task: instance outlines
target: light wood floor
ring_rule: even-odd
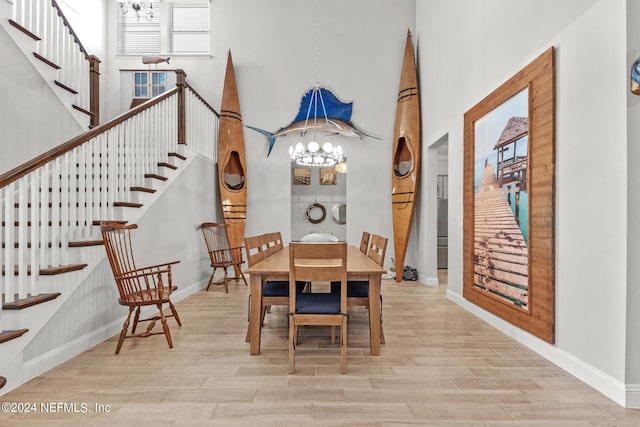
[[[117,425],[152,426],[400,426],[413,425],[454,426],[640,426],[640,410],[626,410],[578,380],[446,299],[446,276],[441,277],[445,285],[427,287],[415,282],[401,284],[383,281],[385,344],[379,357],[369,357],[366,310],[354,307],[350,320],[348,375],[340,375],[338,350],[329,343],[329,328],[304,329],[294,375],[287,375],[286,308],[274,307],[264,326],[261,356],[249,356],[249,344],[244,342],[247,323],[247,286],[231,284],[228,296],[219,288],[196,294],[177,304],[184,325],[181,329],[170,319],[175,348],[169,350],[163,336],[126,340],[120,355],[114,355],[116,337],[112,338],[0,398],[0,402],[66,402],[88,405],[89,414],[61,412],[51,413],[11,414],[0,412],[1,426]],[[109,405],[109,413],[96,413],[94,404]]]

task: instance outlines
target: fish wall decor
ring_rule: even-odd
[[[634,63],[631,69],[630,84],[630,90],[633,94],[640,95],[640,57]]]
[[[309,131],[317,131],[337,135],[361,138],[368,137],[380,140],[381,139],[368,134],[359,129],[350,121],[352,112],[353,103],[343,103],[329,90],[316,85],[304,94],[301,100],[299,110],[293,121],[288,125],[279,129],[273,133],[256,127],[245,125],[245,126],[266,136],[269,142],[267,158],[270,154],[277,138],[294,133],[304,134]]]

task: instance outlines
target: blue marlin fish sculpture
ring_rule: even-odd
[[[278,137],[285,136],[294,133],[304,134],[309,131],[319,131],[351,137],[357,137],[361,139],[366,136],[371,138],[380,139],[357,129],[350,120],[352,112],[352,103],[343,103],[329,90],[316,86],[303,95],[298,113],[294,120],[288,125],[273,133],[262,129],[247,125],[246,127],[263,134],[269,138],[268,158]]]

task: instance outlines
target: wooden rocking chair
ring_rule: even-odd
[[[131,231],[137,228],[137,224],[125,225],[103,221],[101,228],[105,248],[119,293],[119,304],[129,307],[129,312],[121,331],[115,354],[119,353],[125,338],[138,337],[147,337],[151,335],[164,334],[170,348],[174,347],[166,317],[174,317],[180,327],[181,322],[175,307],[170,299],[171,293],[178,288],[172,284],[172,277],[171,266],[181,261],[177,261],[139,268],[135,264],[131,239]],[[158,308],[159,314],[145,319],[140,319],[140,307],[153,305]],[[135,332],[138,322],[150,322],[145,331],[137,334]],[[161,321],[163,331],[151,332],[157,320]],[[131,334],[127,335],[131,316],[134,310],[136,311],[133,322]],[[162,308],[163,304],[168,304],[172,314],[165,315]]]
[[[207,292],[212,284],[220,285],[224,285],[226,294],[228,291],[228,282],[232,280],[243,280],[246,286],[248,286],[246,279],[240,267],[243,263],[242,246],[233,248],[230,247],[225,224],[207,222],[201,224],[201,228],[213,270],[207,286]],[[214,282],[215,271],[219,268],[223,269],[224,273],[224,277],[222,281],[218,282]],[[227,272],[228,267],[238,267],[234,270],[240,272],[240,277],[229,278]]]

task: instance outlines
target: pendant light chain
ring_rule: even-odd
[[[315,86],[319,88],[319,23],[318,0],[315,0],[315,9],[314,13],[315,17],[315,72]]]

